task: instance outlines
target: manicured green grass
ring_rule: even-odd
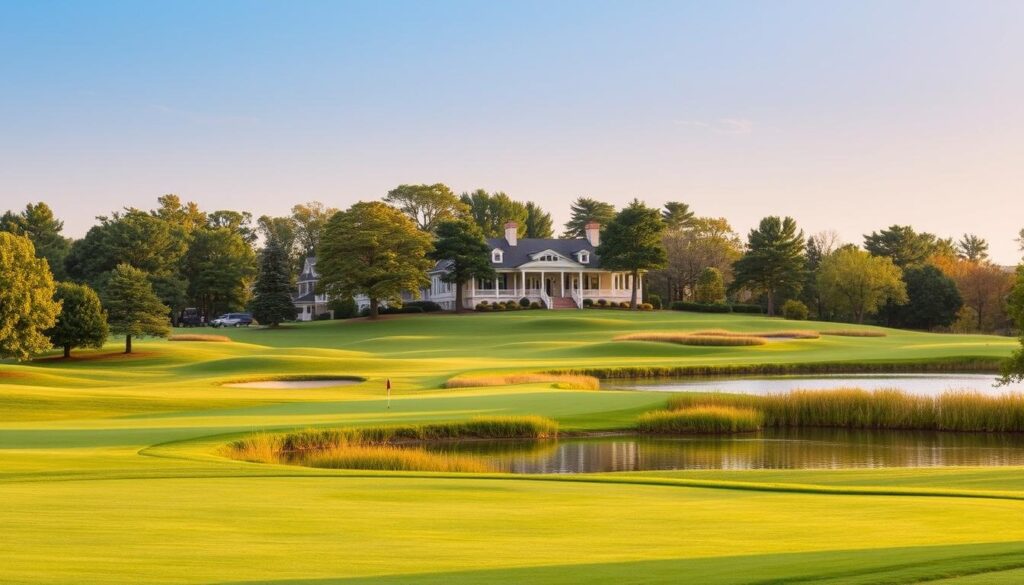
[[[221,456],[224,445],[257,432],[283,433],[310,428],[364,428],[468,421],[476,416],[546,416],[568,431],[627,428],[643,413],[665,406],[664,394],[552,388],[552,382],[446,389],[445,381],[458,376],[506,376],[565,370],[773,367],[844,365],[990,363],[1011,353],[1014,340],[985,336],[950,336],[886,330],[886,337],[829,336],[814,340],[781,340],[753,347],[693,347],[659,343],[610,341],[616,336],[639,332],[823,330],[833,325],[775,320],[754,316],[648,312],[533,311],[501,314],[409,316],[373,322],[319,322],[267,330],[226,330],[233,343],[143,341],[136,343],[138,356],[120,356],[117,342],[74,359],[0,365],[0,583],[477,583],[481,582],[706,583],[821,581],[902,583],[967,574],[1011,575],[1024,564],[1024,469],[955,469],[753,472],[703,471],[533,478],[497,474],[354,471],[244,462]],[[296,391],[229,388],[221,384],[236,380],[344,376],[366,379],[357,385]],[[389,377],[394,385],[389,409],[383,385]]]

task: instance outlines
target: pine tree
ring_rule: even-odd
[[[763,293],[767,298],[767,315],[774,316],[776,301],[782,295],[799,293],[803,283],[805,266],[804,249],[804,238],[802,230],[798,230],[795,220],[789,217],[782,219],[775,215],[761,220],[758,228],[751,230],[748,236],[747,251],[734,265],[735,278],[732,286],[733,290],[746,286]]]
[[[565,225],[564,238],[576,239],[585,237],[585,229],[587,224],[593,222],[599,223],[603,228],[614,219],[616,213],[613,205],[585,197],[579,197],[572,203],[570,220]]]
[[[527,211],[525,235],[526,238],[538,238],[543,239],[552,238],[554,233],[552,219],[549,213],[545,212],[540,206],[531,201],[526,203],[526,209]]]
[[[46,332],[54,347],[63,348],[64,358],[71,358],[71,349],[79,347],[102,348],[109,335],[109,330],[106,313],[103,309],[98,295],[89,286],[72,283],[63,282],[57,284],[55,300],[62,302],[61,310],[54,327]]]
[[[455,307],[456,313],[463,312],[463,284],[474,278],[484,278],[493,276],[494,270],[490,262],[489,249],[481,230],[474,222],[467,220],[449,220],[439,224],[437,228],[437,239],[431,258],[438,261],[446,260],[450,262],[449,271],[442,277],[442,281],[454,284],[456,293]]]
[[[255,320],[262,324],[275,327],[283,321],[295,319],[296,310],[291,298],[290,260],[278,237],[271,235],[260,255],[260,265],[254,288],[254,297],[249,306]]]
[[[638,200],[634,200],[631,204],[620,211],[604,230],[601,243],[597,250],[603,267],[613,270],[628,270],[632,275],[632,286],[631,309],[638,310],[638,286],[641,271],[656,269],[664,266],[668,260],[662,240],[662,235],[666,227],[657,210],[646,206]]]
[[[146,273],[122,262],[113,270],[105,292],[104,303],[108,311],[108,320],[112,333],[125,335],[125,353],[129,355],[132,351],[132,338],[148,336],[165,337],[170,335],[169,310],[156,295]]]

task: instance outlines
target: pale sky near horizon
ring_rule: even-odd
[[[897,223],[947,236],[973,232],[989,239],[993,259],[1006,265],[1020,261],[1015,239],[1024,218],[1024,1],[766,2],[280,2],[225,0],[214,2],[0,1],[0,210],[43,199],[53,206],[71,236],[81,237],[97,216],[126,205],[150,209],[159,195],[173,192],[210,210],[226,208],[281,215],[294,203],[317,199],[338,207],[379,197],[397,184],[445,182],[458,192],[481,188],[540,203],[562,224],[572,199],[583,194],[621,205],[636,196],[655,206],[670,200],[686,201],[700,215],[725,216],[743,236],[764,215],[793,215],[807,233],[835,228],[846,241],[861,243],[863,234]]]

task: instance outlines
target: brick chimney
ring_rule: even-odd
[[[585,237],[592,246],[597,247],[600,243],[600,224],[596,222],[588,222],[585,227]]]
[[[518,223],[514,221],[510,221],[505,224],[505,238],[509,245],[513,247],[517,245]]]

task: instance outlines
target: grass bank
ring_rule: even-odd
[[[635,427],[640,433],[657,434],[724,434],[744,432],[753,432],[761,429],[764,417],[760,411],[748,408],[738,408],[726,406],[702,406],[650,412],[640,416]]]

